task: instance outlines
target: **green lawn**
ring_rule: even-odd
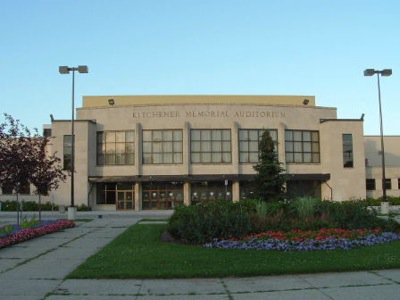
[[[350,271],[395,268],[400,268],[400,241],[387,244],[350,250],[321,251],[307,252],[288,252],[249,250],[206,249],[201,247],[166,243],[160,241],[160,235],[165,229],[167,225],[152,225],[138,224],[131,227],[95,255],[91,257],[68,276],[68,278],[163,278],[226,277],[256,276],[278,274],[309,273],[335,271]]]

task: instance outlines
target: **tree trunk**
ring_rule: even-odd
[[[38,201],[39,208],[38,206],[39,214],[39,222],[41,222],[41,195],[39,192],[39,203]]]
[[[19,193],[16,193],[16,198],[17,196],[16,200],[17,212],[17,224],[19,227],[20,223],[20,212],[19,197]]]

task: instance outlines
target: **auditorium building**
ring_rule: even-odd
[[[353,119],[338,119],[336,108],[316,106],[314,96],[87,96],[83,97],[83,105],[76,110],[75,133],[75,205],[85,204],[96,210],[134,210],[171,209],[181,204],[188,205],[215,199],[224,199],[236,201],[254,198],[255,190],[253,183],[255,172],[253,167],[258,161],[258,145],[263,131],[268,130],[275,144],[279,160],[288,174],[287,195],[308,195],[335,201],[381,196],[379,137],[364,137],[361,112]],[[71,120],[52,119],[52,123],[44,130],[51,139],[51,152],[56,152],[61,159],[65,170],[71,169]],[[393,164],[389,169],[391,185],[388,195],[399,195],[399,154],[400,137],[390,137],[388,141],[388,163]],[[49,195],[48,200],[60,205],[68,206],[70,202],[70,179]]]

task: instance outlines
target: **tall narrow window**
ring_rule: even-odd
[[[66,170],[71,170],[72,164],[72,135],[64,135],[63,146],[63,169]]]
[[[343,149],[343,167],[346,168],[353,168],[354,164],[353,159],[353,145],[352,134],[344,134],[342,135]]]
[[[286,163],[320,163],[319,131],[295,130],[285,130],[285,145]]]
[[[385,178],[385,187],[387,190],[391,190],[392,189],[391,180],[390,178]]]
[[[257,163],[259,160],[259,144],[261,140],[264,131],[267,130],[269,133],[275,145],[275,151],[277,151],[277,129],[239,129],[239,155],[240,163]]]
[[[135,133],[132,129],[131,131],[111,131],[97,132],[97,165],[134,165],[134,155],[135,143],[134,141]]]
[[[231,148],[231,133],[230,129],[191,129],[191,163],[231,163],[232,159]]]

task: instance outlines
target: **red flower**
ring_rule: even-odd
[[[0,248],[7,247],[7,246],[22,242],[39,236],[55,232],[67,228],[71,228],[75,226],[75,222],[68,220],[59,220],[54,223],[45,225],[40,227],[23,229],[15,233],[5,237],[0,238]]]
[[[241,240],[264,239],[274,239],[278,240],[299,241],[303,241],[309,239],[314,239],[320,241],[325,240],[330,238],[334,238],[341,239],[339,238],[352,239],[359,239],[368,235],[373,234],[378,234],[382,233],[382,229],[378,228],[370,229],[361,228],[363,229],[353,229],[355,230],[336,228],[323,228],[316,231],[305,231],[298,229],[294,229],[288,232],[276,231],[268,231],[255,234],[251,234],[246,236]]]

